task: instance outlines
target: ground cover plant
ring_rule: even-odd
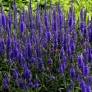
[[[5,14],[4,9],[3,11],[3,6],[1,7],[0,20],[0,91],[3,92],[92,92],[92,38],[92,22],[91,18],[86,18],[87,14],[87,10],[83,7],[80,12],[80,16],[79,20],[76,20],[76,18],[75,13],[76,15],[75,9],[73,5],[73,2],[71,2],[71,6],[69,9],[68,15],[66,16],[63,11],[61,7],[59,1],[57,5],[53,6],[51,2],[50,3],[50,7],[48,10],[46,2],[45,3],[44,9],[40,7],[39,3],[37,3],[37,8],[35,12],[34,13],[31,6],[32,4],[30,0],[30,2],[28,11],[23,10],[23,11],[19,13],[18,14],[15,0],[14,0],[13,5],[13,12],[10,8],[8,14]]]

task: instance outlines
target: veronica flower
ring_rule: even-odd
[[[49,31],[49,21],[47,12],[45,11],[44,15],[44,19],[46,28],[46,31]]]
[[[27,86],[28,84],[29,88],[33,88],[34,86],[32,80],[29,80]]]
[[[91,85],[92,83],[92,76],[88,76],[87,81],[88,79],[88,84]]]
[[[32,56],[32,41],[31,43],[29,36],[25,42],[24,53],[25,59],[29,60],[28,59],[30,60]]]
[[[65,52],[63,46],[60,51],[60,57],[62,60],[63,56],[65,56]]]
[[[92,49],[90,49],[89,52],[89,62],[91,62],[92,60]]]
[[[75,27],[75,15],[73,7],[70,7],[68,19],[68,22],[70,30],[71,32]]]
[[[36,50],[36,55],[37,57],[41,57],[41,51],[39,47],[37,45]]]
[[[8,19],[8,23],[10,31],[11,31],[12,23],[12,17],[11,12],[10,10],[8,14],[9,18]]]
[[[80,26],[81,32],[81,34],[84,38],[86,35],[86,24],[85,23],[81,23]]]
[[[41,16],[40,12],[41,14],[39,7],[38,3],[37,2],[37,6],[36,19],[36,26],[38,31],[39,37],[40,38],[41,38],[43,30],[41,20]]]
[[[84,80],[83,79],[80,83],[80,87],[82,92],[87,92],[86,89],[86,85]]]
[[[53,64],[53,61],[50,57],[48,60],[48,64],[51,65]]]
[[[58,31],[55,31],[54,34],[54,48],[56,49],[58,46]]]
[[[84,54],[83,52],[84,58],[84,60],[86,64],[89,62],[89,48],[85,48],[87,49],[84,49]]]
[[[83,70],[82,71],[84,76],[88,76],[90,72],[90,70],[88,66],[83,66]]]
[[[4,11],[2,11],[2,23],[3,27],[6,27],[6,17]]]
[[[92,22],[88,24],[88,34],[89,42],[92,42]]]
[[[79,68],[82,68],[84,64],[84,58],[82,54],[79,56],[78,57],[78,64]]]
[[[39,72],[40,71],[44,71],[45,70],[44,61],[42,59],[38,59],[38,64],[37,62],[38,66],[37,64],[38,67]]]
[[[3,39],[0,39],[0,55],[4,54],[5,50],[4,41]]]
[[[74,67],[70,68],[70,76],[73,80],[76,76],[76,72],[74,68],[72,68]]]
[[[57,22],[56,15],[56,11],[54,9],[53,12],[52,19],[53,17],[52,22],[52,31],[57,31]]]
[[[51,39],[51,32],[50,31],[46,31],[46,37],[48,43]]]
[[[10,55],[11,45],[11,38],[9,37],[7,38],[6,47],[7,59],[10,59]]]
[[[26,64],[25,59],[21,51],[20,53],[19,51],[18,56],[18,62],[21,67],[24,67]]]
[[[62,63],[64,64],[60,64],[59,70],[60,68],[60,73],[64,74],[66,67],[66,63]]]
[[[24,90],[28,89],[27,88],[27,86],[25,82],[22,78],[18,78],[16,82],[18,87]]]
[[[55,50],[58,46],[58,40],[56,38],[54,41],[54,48]]]
[[[34,88],[39,88],[40,86],[40,81],[39,80],[35,80],[34,84]]]
[[[29,79],[32,77],[31,72],[27,66],[25,66],[24,69],[23,74],[23,78],[28,80]]]
[[[62,45],[65,51],[67,51],[67,34],[65,32],[63,43]]]
[[[34,57],[31,58],[31,63],[35,64],[37,59],[35,55]]]
[[[87,91],[85,92],[92,92],[91,86],[89,85],[87,85],[86,89]]]
[[[11,60],[17,60],[18,56],[18,51],[19,51],[17,47],[14,47],[10,52],[10,56]]]
[[[24,32],[26,28],[26,24],[22,21],[20,23],[20,31],[23,32]]]
[[[14,79],[18,79],[20,75],[18,69],[13,69],[12,71],[12,75]]]
[[[86,10],[84,9],[82,9],[80,13],[80,18],[81,22],[80,20],[80,26],[81,32],[85,38],[86,32]]]
[[[67,86],[66,92],[71,92],[73,90],[74,84],[72,81],[71,82],[68,87]]]
[[[63,20],[64,22],[63,17],[64,19],[62,11],[61,10],[60,5],[58,5],[58,10],[59,22],[59,27],[61,32],[63,25]]]
[[[3,78],[2,85],[3,83],[3,89],[9,89],[9,79],[7,75],[6,74]]]
[[[70,39],[69,48],[68,47],[69,56],[73,55],[75,51],[75,41],[74,43],[73,39]]]

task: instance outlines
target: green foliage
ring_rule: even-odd
[[[79,17],[80,12],[81,8],[85,8],[87,11],[87,17],[91,17],[92,15],[92,11],[91,13],[92,9],[92,0],[72,0],[73,2],[73,6],[74,6],[77,18]],[[46,0],[48,9],[50,6],[50,1],[52,1],[52,5],[54,5],[58,4],[58,1],[60,1],[60,4],[62,8],[66,15],[67,15],[67,13],[69,9],[69,8],[71,5],[71,0]],[[30,0],[16,0],[18,10],[24,10],[22,9],[28,10],[28,7]],[[9,10],[9,6],[12,6],[13,4],[13,0],[0,0],[0,5],[3,5],[4,6],[4,10],[7,12]],[[39,4],[44,6],[45,2],[45,0],[36,0],[32,0],[32,6],[33,10],[35,10],[37,5],[37,1],[38,1]]]

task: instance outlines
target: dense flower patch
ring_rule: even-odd
[[[27,92],[79,92],[92,92],[91,88],[92,86],[92,71],[91,73],[92,67],[92,21],[90,20],[86,21],[86,10],[84,9],[83,8],[80,12],[80,17],[78,22],[75,17],[75,12],[73,6],[70,7],[68,14],[68,18],[65,17],[63,12],[61,9],[59,3],[57,6],[53,7],[52,6],[47,10],[45,5],[45,10],[41,10],[38,5],[35,13],[33,13],[32,8],[30,3],[29,11],[28,12],[24,11],[17,15],[17,10],[15,2],[14,5],[14,12],[13,14],[10,9],[8,16],[7,14],[6,16],[2,8],[0,18],[0,90],[3,92],[22,92],[20,91]]]

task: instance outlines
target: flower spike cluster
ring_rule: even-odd
[[[25,91],[26,92],[30,90],[38,92],[58,92],[59,89],[63,92],[75,92],[75,90],[77,90],[76,92],[79,92],[81,89],[81,92],[92,92],[92,20],[89,20],[87,24],[86,19],[86,15],[87,11],[83,8],[80,12],[80,20],[78,21],[76,20],[74,8],[71,6],[68,13],[68,16],[65,16],[64,13],[59,4],[54,7],[53,7],[51,1],[50,4],[50,9],[47,9],[47,5],[45,1],[45,8],[43,11],[40,7],[38,2],[36,11],[32,11],[32,4],[31,0],[30,1],[29,11],[24,11],[24,10],[20,13],[17,12],[17,8],[15,0],[14,0],[14,4],[13,6],[14,12],[12,13],[10,9],[8,15],[5,14],[3,9],[1,10],[0,19],[0,79],[0,90],[5,90],[9,91],[14,89],[18,90],[20,89]]]

